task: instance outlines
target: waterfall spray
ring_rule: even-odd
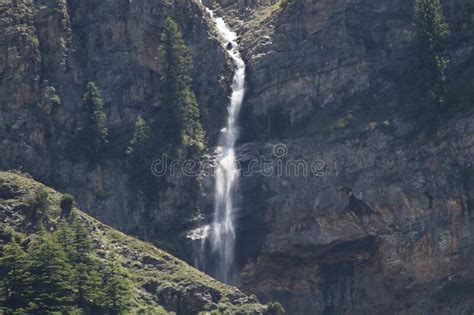
[[[226,283],[230,281],[231,270],[234,263],[235,240],[236,236],[235,229],[235,209],[234,201],[238,186],[239,170],[236,165],[235,144],[238,137],[237,121],[243,101],[245,93],[245,73],[246,67],[238,49],[237,38],[237,34],[231,30],[221,17],[216,17],[212,10],[207,9],[226,48],[236,67],[233,79],[231,100],[228,106],[228,114],[226,127],[222,130],[218,150],[218,156],[215,176],[214,199],[214,218],[212,224],[208,230],[206,238],[210,243],[216,264],[214,272],[214,276],[218,279]]]

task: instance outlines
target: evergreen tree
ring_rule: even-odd
[[[20,313],[26,308],[31,290],[31,286],[32,278],[29,269],[30,265],[28,256],[18,244],[13,240],[4,246],[2,256],[0,259],[0,285],[3,297],[0,300],[5,308]]]
[[[133,298],[133,291],[132,286],[128,279],[125,271],[121,265],[116,255],[110,255],[104,273],[104,282],[106,290],[106,307],[116,313],[121,313],[130,308],[130,305]]]
[[[82,222],[77,218],[75,218],[72,224],[73,238],[72,245],[73,243],[73,249],[71,259],[72,264],[84,263],[88,263],[90,259],[90,255],[93,251],[92,241],[89,236],[89,233]]]
[[[79,219],[75,218],[71,227],[65,223],[61,225],[58,231],[58,240],[62,245],[65,252],[68,262],[73,268],[71,283],[74,289],[76,303],[81,307],[85,307],[91,305],[99,305],[103,299],[103,295],[102,280],[99,273],[99,265],[93,249],[92,241],[87,230]]]
[[[102,283],[102,278],[99,272],[99,265],[96,259],[91,258],[88,263],[79,263],[74,266],[74,286],[76,290],[76,302],[81,307],[92,306],[90,305],[99,306],[104,306],[105,295]]]
[[[151,143],[151,129],[147,123],[142,117],[138,116],[137,120],[136,120],[134,132],[127,151],[127,155],[129,164],[129,174],[133,189],[139,189],[147,195],[145,196],[155,196],[156,180],[150,170],[151,160],[155,151],[153,149]]]
[[[445,105],[446,95],[446,72],[449,61],[447,57],[447,41],[449,34],[449,27],[445,20],[443,9],[439,0],[415,0],[415,7],[414,23],[415,31],[414,37],[417,53],[417,66],[418,80],[421,91],[426,91],[429,103],[436,105],[441,110]]]
[[[95,83],[91,81],[87,85],[86,91],[83,97],[83,101],[87,112],[87,119],[85,131],[86,143],[87,148],[91,148],[88,151],[94,159],[103,150],[108,141],[108,132],[106,116],[103,107],[103,101],[100,92]]]
[[[188,48],[185,43],[178,25],[172,18],[167,18],[164,32],[162,37],[165,44],[165,49],[164,54],[166,62],[166,68],[164,74],[164,80],[168,92],[167,103],[168,108],[167,113],[169,116],[168,136],[173,137],[179,136],[178,140],[183,146],[193,148],[199,151],[204,149],[205,145],[205,134],[200,121],[200,113],[196,98],[192,90],[192,80],[189,74],[192,66],[192,60]]]
[[[30,256],[32,260],[30,271],[33,276],[32,287],[33,292],[31,298],[32,305],[29,311],[35,313],[60,312],[72,309],[73,293],[73,289],[71,285],[72,273],[72,268],[67,262],[65,253],[58,242],[50,235],[41,230],[39,242],[33,246]]]
[[[132,165],[136,168],[143,168],[143,166],[146,162],[148,158],[151,144],[150,141],[151,132],[150,128],[144,119],[139,115],[136,120],[134,132],[127,151],[127,155]]]
[[[69,224],[66,220],[61,220],[57,233],[57,239],[65,254],[69,262],[72,255],[72,253],[74,248],[73,241],[74,236]]]
[[[50,203],[48,197],[48,193],[44,187],[40,186],[40,187],[36,189],[32,195],[30,196],[28,201],[31,220],[34,223],[38,223],[42,224],[47,218],[48,211],[50,206]]]

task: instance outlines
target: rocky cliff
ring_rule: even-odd
[[[244,13],[236,7],[228,7],[229,18],[241,27],[241,35],[249,68],[248,91],[242,123],[243,136],[239,159],[245,164],[263,155],[274,169],[271,173],[262,165],[253,165],[253,175],[242,179],[242,215],[240,221],[240,247],[243,286],[262,297],[280,300],[291,314],[389,313],[472,313],[473,274],[471,265],[473,242],[472,192],[473,118],[471,96],[455,111],[435,124],[434,129],[420,126],[424,113],[417,112],[410,79],[413,51],[411,44],[413,1],[342,1],[293,1],[291,5],[266,7],[253,14]],[[474,45],[474,7],[470,1],[442,1],[451,32],[449,45],[450,73],[454,85],[472,84]],[[282,174],[278,174],[279,165],[283,165]]]
[[[337,0],[333,1],[217,1],[232,26],[239,31],[244,58],[248,65],[247,94],[241,118],[239,159],[252,176],[242,177],[237,246],[238,262],[242,270],[241,286],[264,299],[282,301],[290,314],[381,313],[472,312],[474,276],[470,266],[473,245],[472,212],[474,182],[472,177],[473,133],[472,93],[474,69],[474,6],[470,0],[442,0],[444,11],[451,30],[449,45],[449,79],[454,88],[456,108],[430,129],[418,107],[411,79],[413,50],[411,40],[414,1]],[[75,193],[82,208],[107,223],[157,243],[163,243],[191,261],[191,251],[181,251],[176,241],[181,233],[210,222],[212,214],[212,179],[203,175],[197,180],[181,177],[169,178],[168,188],[156,191],[160,203],[151,207],[129,189],[124,155],[137,115],[147,117],[165,92],[161,81],[163,62],[159,54],[165,18],[170,15],[178,22],[194,59],[193,84],[211,146],[203,161],[213,160],[213,146],[223,124],[231,76],[230,66],[201,5],[196,0],[111,1],[0,1],[0,117],[1,165],[3,169],[20,168],[62,190]],[[70,148],[76,131],[82,124],[81,98],[87,81],[95,81],[103,94],[111,136],[110,150],[103,162],[93,168]],[[280,175],[262,166],[262,158],[273,163],[270,168],[293,165]]]
[[[223,121],[231,73],[230,63],[207,23],[202,6],[192,1],[79,1],[46,0],[42,1],[15,1],[0,1],[0,55],[0,109],[0,138],[2,149],[0,164],[5,169],[20,169],[28,172],[59,189],[73,193],[83,208],[102,220],[121,229],[171,247],[169,240],[174,240],[197,210],[194,203],[197,188],[192,178],[169,178],[167,186],[152,191],[157,203],[147,204],[142,195],[132,192],[126,166],[126,152],[138,114],[148,120],[156,106],[162,102],[166,91],[162,81],[164,64],[162,35],[167,17],[173,17],[177,22],[194,61],[191,75],[194,80],[193,89],[200,105],[201,115],[210,143],[214,142]],[[99,165],[91,165],[78,147],[77,141],[78,131],[83,127],[85,110],[82,97],[88,81],[94,81],[102,93],[109,131],[109,145]]]

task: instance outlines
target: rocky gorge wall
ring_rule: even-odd
[[[471,268],[473,241],[472,192],[473,121],[472,102],[436,123],[433,134],[423,132],[417,122],[424,113],[417,112],[410,81],[413,52],[410,42],[414,1],[342,1],[297,1],[284,8],[270,8],[244,23],[235,20],[235,25],[240,25],[248,67],[248,91],[242,120],[243,142],[240,148],[240,161],[249,161],[264,156],[267,160],[284,165],[296,161],[318,165],[316,174],[297,175],[294,167],[287,176],[268,175],[263,165],[255,166],[254,176],[243,178],[239,244],[242,269],[242,286],[263,298],[280,300],[290,314],[328,314],[403,313],[416,314],[452,312],[462,314],[472,312],[473,273]],[[474,64],[474,5],[469,1],[441,1],[451,30],[449,48],[451,79],[466,82],[472,79]],[[274,146],[280,143],[286,147],[284,154],[275,156]],[[234,19],[237,14],[230,7],[229,18]]]
[[[237,246],[238,262],[242,269],[241,286],[266,301],[280,300],[291,314],[382,313],[472,312],[473,273],[470,265],[473,244],[472,213],[474,190],[472,162],[473,113],[467,106],[451,114],[429,137],[417,128],[409,79],[411,55],[410,41],[413,1],[359,0],[315,1],[298,1],[285,7],[263,1],[238,1],[237,11],[230,1],[220,1],[231,25],[239,29],[244,58],[248,66],[247,94],[241,119],[241,136],[238,154],[245,168],[252,159],[319,161],[317,175],[268,176],[258,164],[250,176],[242,178]],[[204,158],[212,160],[212,147],[223,124],[232,70],[199,4],[190,0],[124,1],[17,0],[0,2],[0,165],[3,169],[20,168],[57,189],[73,193],[83,209],[110,225],[172,249],[191,261],[190,255],[174,248],[181,233],[209,222],[212,214],[212,184],[210,178],[168,178],[171,183],[165,191],[157,191],[160,203],[151,209],[128,188],[125,153],[137,115],[147,117],[164,92],[161,81],[163,60],[159,58],[160,38],[166,16],[173,16],[180,26],[194,61],[194,86],[211,146]],[[70,148],[76,132],[83,122],[82,96],[87,81],[94,80],[102,91],[111,137],[111,148],[103,162],[93,168]],[[465,81],[473,76],[474,8],[470,0],[443,0],[443,6],[452,31],[449,46],[451,77]],[[284,143],[286,151],[275,159],[274,144]]]
[[[161,52],[163,48],[162,35],[166,18],[170,16],[177,21],[194,61],[194,67],[191,74],[194,80],[193,89],[200,105],[202,119],[211,145],[215,141],[225,115],[225,105],[230,84],[231,64],[207,23],[201,5],[192,1],[130,1],[126,0],[114,1],[17,0],[0,2],[0,97],[0,139],[2,149],[0,163],[3,169],[20,169],[61,190],[74,194],[82,207],[98,218],[125,231],[168,246],[197,210],[193,202],[197,190],[195,180],[187,178],[170,178],[167,188],[155,192],[159,201],[157,205],[147,205],[140,194],[134,194],[128,183],[126,153],[137,115],[150,119],[155,105],[163,101],[164,87],[162,80],[164,61]],[[109,131],[109,144],[104,157],[98,165],[91,165],[81,153],[75,140],[85,120],[82,96],[88,81],[94,81],[102,93]]]

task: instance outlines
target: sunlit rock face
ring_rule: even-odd
[[[252,160],[293,161],[316,162],[317,172],[302,176],[291,171],[277,176],[258,164],[250,175],[240,178],[234,259],[241,272],[240,285],[266,300],[280,300],[291,314],[384,313],[472,313],[473,272],[472,268],[474,179],[473,174],[473,115],[470,107],[461,108],[443,119],[429,135],[416,126],[410,74],[413,51],[410,46],[413,1],[365,0],[301,1],[282,9],[271,1],[221,1],[220,13],[227,14],[229,24],[237,33],[243,60],[247,63],[246,94],[239,121],[240,137],[235,149],[236,158],[246,168]],[[206,225],[212,223],[214,208],[214,178],[173,176],[166,191],[159,191],[159,204],[152,207],[130,193],[125,166],[125,152],[138,114],[146,118],[163,93],[161,74],[164,64],[158,55],[165,18],[172,15],[179,24],[194,59],[194,86],[211,146],[202,159],[208,166],[216,162],[214,148],[226,119],[234,67],[199,1],[21,1],[14,5],[0,3],[0,164],[3,169],[20,168],[58,189],[74,193],[81,207],[108,223],[173,250],[191,261],[191,250],[180,250],[180,236],[191,230],[190,239],[200,244]],[[94,80],[102,92],[114,145],[104,163],[96,169],[69,153],[69,145],[82,121],[82,94],[88,80]],[[450,77],[466,82],[474,76],[474,8],[470,0],[442,0],[451,31],[449,45]],[[287,146],[284,154],[275,156],[275,144]]]
[[[277,2],[276,0],[217,0],[216,2],[220,4],[223,8],[233,5],[237,4],[239,8],[243,9],[260,7],[269,5],[273,4]]]
[[[267,18],[257,29],[243,24],[241,33],[248,69],[248,92],[242,115],[242,161],[258,155],[275,160],[273,145],[284,143],[288,152],[281,160],[286,163],[292,160],[323,161],[323,174],[270,176],[261,173],[241,180],[244,202],[239,246],[242,254],[242,285],[267,300],[281,300],[291,314],[316,314],[404,312],[412,313],[435,312],[467,312],[472,304],[470,292],[473,288],[471,263],[473,244],[472,215],[473,177],[471,159],[474,153],[472,134],[474,126],[471,108],[461,110],[438,125],[432,135],[424,134],[414,122],[409,80],[413,50],[410,45],[413,1],[342,1],[302,1]],[[468,80],[474,72],[473,6],[467,1],[442,1],[451,30],[449,53],[453,77]]]
[[[5,1],[0,4],[0,97],[0,141],[1,145],[0,164],[3,169],[20,169],[63,191],[73,193],[82,207],[107,223],[149,240],[171,246],[186,223],[196,213],[195,198],[198,189],[193,178],[177,177],[168,179],[171,188],[156,192],[158,203],[150,205],[139,195],[134,194],[128,182],[126,166],[126,153],[137,116],[140,115],[149,122],[157,105],[165,93],[162,78],[164,63],[162,56],[163,42],[161,37],[167,17],[173,17],[180,27],[194,61],[194,66],[191,74],[194,80],[193,88],[198,100],[210,145],[215,144],[226,115],[226,105],[232,77],[231,63],[225,51],[216,39],[201,5],[192,1],[34,1]],[[82,97],[88,81],[94,81],[102,93],[110,136],[110,149],[99,166],[90,165],[75,149],[74,140],[85,121]]]

